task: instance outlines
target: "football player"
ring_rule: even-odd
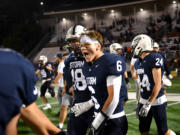
[[[118,43],[114,43],[112,44],[111,44],[109,48],[111,54],[112,53],[117,54],[123,57],[125,61],[125,58],[123,56],[123,49],[122,45],[121,45]],[[127,88],[129,89],[131,88],[131,84],[130,84],[128,76],[127,71],[124,72],[124,76],[126,83],[127,87],[126,89],[125,87],[127,95],[125,99],[125,104],[128,99],[128,95]]]
[[[139,126],[140,133],[143,135],[148,135],[152,119],[153,116],[154,118],[157,126],[158,134],[161,135],[174,135],[175,133],[171,130],[169,130],[167,125],[166,106],[167,99],[164,94],[163,89],[161,84],[162,80],[162,76],[164,71],[164,66],[163,57],[158,53],[153,53],[153,47],[154,43],[152,39],[148,36],[144,34],[140,34],[135,37],[132,42],[132,45],[134,57],[138,57],[139,59],[135,64],[135,68],[137,73],[140,78],[141,95],[140,99],[140,103],[138,108]]]
[[[41,55],[39,58],[39,62],[38,69],[36,71],[37,76],[39,74],[40,74],[42,78],[42,84],[40,89],[41,93],[41,95],[40,95],[42,99],[42,101],[47,105],[42,109],[44,110],[51,109],[51,105],[48,102],[47,97],[46,99],[45,94],[47,90],[48,89],[52,97],[55,97],[54,87],[55,86],[51,85],[52,81],[53,71],[52,65],[48,62],[48,60],[47,56]]]
[[[35,88],[36,82],[36,77],[34,71],[35,71],[33,65],[21,55],[18,53],[14,51],[7,49],[1,49],[0,52],[0,87],[0,109],[1,107],[0,116],[0,134],[3,135],[17,135],[17,123],[20,116],[37,134],[50,135],[65,135],[65,133],[59,131],[61,130],[56,127],[49,120],[37,106],[35,102],[37,98],[38,94],[36,86]]]
[[[125,84],[123,80],[124,78],[124,73],[126,69],[126,65],[124,60],[121,56],[114,54],[104,53],[102,50],[103,40],[101,34],[95,31],[89,31],[84,34],[82,34],[80,40],[82,53],[87,63],[85,63],[83,70],[84,75],[85,75],[88,87],[91,92],[92,96],[91,96],[93,101],[95,105],[95,109],[94,113],[95,117],[91,125],[91,129],[89,134],[108,135],[126,135],[128,126],[127,125],[127,119],[123,107],[125,92],[122,88],[125,88]]]
[[[86,81],[82,71],[83,65],[84,67],[85,60],[81,53],[80,48],[79,38],[81,34],[81,33],[85,32],[85,28],[83,26],[79,25],[75,25],[71,27],[70,27],[68,31],[67,30],[66,40],[69,44],[71,46],[72,50],[71,54],[69,55],[65,61],[65,63],[64,74],[67,85],[67,89],[66,89],[68,92],[70,87],[71,89],[73,85],[74,100],[72,105],[76,108],[79,104],[81,106],[79,103],[85,102],[87,103],[91,102],[91,94],[87,87]],[[68,125],[67,129],[68,135],[86,135],[87,130],[92,121],[93,117],[93,106],[90,110],[81,114],[74,114],[74,111],[71,111],[69,117]]]

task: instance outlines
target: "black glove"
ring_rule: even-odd
[[[129,82],[129,78],[125,78],[126,84],[130,83]]]
[[[139,102],[136,107],[136,111],[135,109],[136,113],[136,118],[139,119],[139,115],[140,105]]]

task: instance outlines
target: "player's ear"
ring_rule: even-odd
[[[97,44],[97,46],[96,51],[101,50],[101,44]]]

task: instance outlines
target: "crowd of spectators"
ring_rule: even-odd
[[[130,43],[134,37],[135,36],[140,33],[144,33],[152,37],[155,41],[159,43],[160,47],[167,54],[169,62],[173,60],[173,55],[171,54],[177,51],[177,53],[180,53],[180,12],[175,12],[175,16],[174,14],[173,16],[168,13],[161,12],[163,13],[157,17],[156,21],[151,15],[150,17],[146,19],[145,23],[139,22],[141,21],[136,19],[132,17],[131,17],[124,19],[117,19],[117,18],[113,20],[111,25],[107,26],[105,24],[102,19],[102,21],[100,25],[94,24],[92,28],[88,28],[90,29],[94,29],[98,31],[103,35],[104,39],[104,46],[105,50],[108,50],[109,45],[115,42],[122,44],[124,48],[124,52],[127,60],[130,60],[131,56],[132,55],[128,55],[131,54]],[[62,51],[63,49],[65,44],[64,38],[60,38],[62,39],[57,41],[63,43],[64,44],[60,44],[60,47]]]

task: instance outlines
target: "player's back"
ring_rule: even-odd
[[[34,70],[31,64],[27,61],[19,54],[13,51],[6,49],[1,49],[0,52],[0,101],[0,109],[1,107],[0,116],[0,134],[4,134],[2,132],[5,128],[6,124],[10,121],[10,119],[19,113],[20,109],[22,106],[22,104],[27,104],[33,101],[37,98],[37,96],[33,97],[29,97],[26,95],[30,94],[29,87],[34,87],[35,83],[35,74],[33,77]],[[34,84],[33,86],[29,85],[31,83],[26,83],[27,76],[31,78],[32,76],[32,80],[27,80],[29,81],[33,81],[32,84]],[[28,91],[24,91],[25,88]]]

